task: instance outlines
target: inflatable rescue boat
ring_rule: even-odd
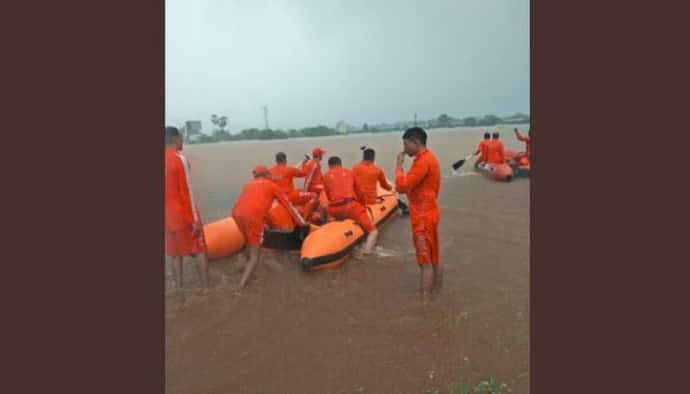
[[[309,232],[315,230],[319,226],[312,225],[305,227],[297,227],[287,211],[288,210],[275,201],[266,218],[267,227],[264,231],[262,246],[270,249],[293,250],[299,250],[304,239]],[[204,234],[206,243],[208,259],[214,260],[230,256],[237,253],[243,249],[246,242],[234,219],[230,216],[204,226]]]
[[[365,240],[366,234],[362,228],[351,219],[340,221],[332,221],[310,232],[303,242],[301,248],[301,265],[305,271],[312,271],[330,268],[336,268],[341,266],[348,255],[357,244]],[[367,205],[367,210],[373,223],[380,229],[397,211],[399,202],[395,195],[379,186],[378,191],[378,204]]]
[[[361,227],[351,220],[326,222],[322,226],[313,223],[306,227],[295,226],[287,211],[282,205],[274,203],[266,219],[269,228],[265,229],[261,247],[283,250],[301,250],[301,264],[306,271],[328,268],[335,268],[341,265],[346,257],[355,245],[365,239],[365,234]],[[204,226],[204,234],[207,247],[207,257],[212,260],[227,257],[237,253],[243,249],[245,242],[244,237],[232,217],[228,217]],[[379,184],[378,192],[379,198],[377,204],[368,205],[367,210],[373,223],[378,227],[382,226],[398,209],[398,198],[389,191],[382,189]],[[321,201],[327,203],[324,192],[320,197]]]
[[[477,171],[491,179],[508,182],[512,181],[514,176],[513,169],[509,165],[505,163],[499,164],[486,164],[475,168]]]
[[[204,226],[204,234],[207,250],[207,255],[208,259],[218,259],[232,255],[241,251],[245,244],[245,240],[243,235],[232,217],[228,217]]]
[[[530,162],[528,156],[523,156],[516,160],[515,158],[521,154],[516,151],[506,149],[504,152],[504,156],[506,161],[511,167],[516,178],[521,177],[529,177],[530,173]]]

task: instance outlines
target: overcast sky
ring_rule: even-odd
[[[334,127],[339,119],[355,125],[411,120],[416,111],[420,119],[435,117],[444,112],[457,117],[488,114],[507,115],[517,112],[529,113],[529,0],[215,0],[166,0],[166,124],[180,125],[186,120],[202,120],[205,131],[211,129],[210,116],[214,113],[228,116],[230,130],[234,132],[251,127],[263,128],[263,105],[268,106],[270,128],[300,128],[320,124]]]

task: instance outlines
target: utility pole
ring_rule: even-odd
[[[265,129],[269,129],[268,115],[268,111],[267,106],[264,106],[263,108],[264,112],[265,128]]]
[[[416,128],[417,124],[417,113],[415,113],[414,116],[414,125]]]

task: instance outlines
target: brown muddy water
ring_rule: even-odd
[[[171,273],[166,266],[165,322],[165,375],[166,393],[449,393],[451,384],[471,386],[492,377],[503,386],[502,392],[525,393],[529,391],[529,179],[519,179],[509,183],[496,183],[472,172],[472,160],[452,175],[450,164],[474,151],[485,128],[430,130],[428,145],[442,164],[443,176],[439,201],[442,213],[440,228],[441,260],[445,271],[443,287],[431,302],[423,303],[417,291],[419,278],[407,217],[396,217],[380,233],[378,254],[362,261],[348,260],[341,269],[303,273],[295,253],[285,257],[267,250],[262,259],[271,263],[260,266],[247,289],[237,292],[241,269],[238,257],[211,262],[212,290],[200,293],[192,260],[185,260],[185,289],[178,291],[171,290]],[[191,160],[194,192],[206,223],[225,217],[255,164],[272,165],[276,151],[284,151],[293,165],[317,144],[327,151],[326,156],[339,155],[347,166],[361,159],[360,145],[376,148],[377,162],[392,179],[396,153],[401,149],[401,133],[365,135],[258,142],[236,142],[189,146],[183,150]],[[498,129],[507,148],[522,150],[522,145],[513,136],[511,126]]]

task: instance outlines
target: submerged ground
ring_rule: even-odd
[[[193,263],[185,261],[185,290],[172,291],[170,273],[166,267],[165,332],[166,393],[402,393],[447,392],[476,386],[482,380],[494,379],[504,392],[527,393],[529,384],[529,179],[519,179],[509,184],[493,182],[471,172],[471,162],[452,175],[449,164],[475,150],[484,128],[430,131],[429,146],[443,166],[440,202],[443,217],[440,227],[441,257],[445,272],[443,290],[429,303],[423,305],[417,292],[418,278],[408,218],[398,217],[381,230],[378,255],[361,262],[350,259],[341,269],[304,274],[294,254],[288,262],[269,252],[265,255],[276,267],[261,266],[247,289],[237,292],[240,275],[237,257],[211,263],[212,290],[199,295]],[[195,197],[199,200],[203,218],[207,223],[226,216],[254,164],[272,165],[275,152],[286,151],[289,163],[296,163],[317,144],[327,151],[326,158],[337,153],[348,166],[360,158],[362,144],[377,149],[377,162],[392,179],[396,152],[401,148],[400,133],[310,139],[210,144],[184,147],[191,162]],[[521,149],[510,128],[499,129],[508,148]]]

